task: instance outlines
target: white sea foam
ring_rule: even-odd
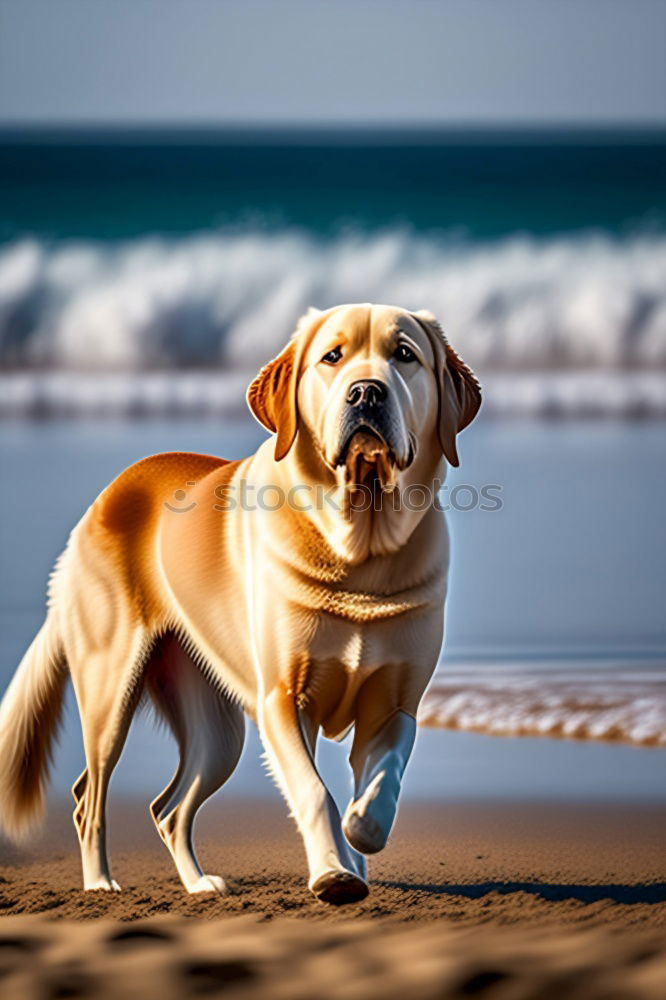
[[[558,237],[540,241],[518,236],[493,244],[462,243],[395,230],[364,236],[350,232],[325,241],[298,230],[257,230],[230,230],[178,240],[144,238],[122,244],[15,242],[0,252],[0,342],[5,361],[19,365],[47,361],[64,368],[139,370],[154,367],[218,362],[253,367],[284,341],[299,314],[309,305],[327,306],[345,301],[387,301],[435,311],[470,362],[486,370],[666,368],[666,236],[642,234],[620,240],[600,235]]]
[[[425,726],[473,731],[499,736],[538,736],[569,739],[612,741],[645,746],[666,747],[666,663],[649,666],[610,665],[604,669],[590,669],[589,664],[571,662],[562,667],[544,666],[469,665],[441,669],[435,677],[423,703],[419,720]]]

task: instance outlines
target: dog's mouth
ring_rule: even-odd
[[[383,490],[393,489],[396,484],[396,455],[380,432],[365,423],[351,432],[342,445],[335,464],[343,472],[345,483],[351,489],[365,487],[373,490],[378,486]]]

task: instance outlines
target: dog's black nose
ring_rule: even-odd
[[[355,381],[349,388],[347,396],[347,401],[350,405],[355,407],[364,404],[369,408],[377,407],[386,400],[387,394],[386,386],[380,381],[373,379]]]

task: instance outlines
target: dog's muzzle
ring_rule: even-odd
[[[345,477],[347,484],[353,487],[379,485],[383,489],[391,489],[395,487],[396,470],[407,468],[415,456],[411,441],[407,460],[399,461],[398,457],[401,452],[398,441],[398,429],[392,413],[388,390],[385,384],[374,378],[354,382],[349,388],[342,416],[338,438],[339,446],[333,463],[336,468],[345,467]]]

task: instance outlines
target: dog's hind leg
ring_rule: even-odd
[[[146,636],[138,632],[126,634],[124,642],[111,645],[109,650],[88,653],[85,664],[77,664],[76,658],[70,661],[72,678],[81,717],[86,767],[73,786],[72,793],[75,800],[74,820],[81,848],[84,890],[102,889],[119,891],[119,886],[111,876],[106,847],[106,799],[110,778],[121,754],[142,687],[142,662],[147,643]],[[121,672],[115,666],[118,662],[125,665]]]
[[[147,675],[147,688],[160,714],[164,716],[173,731],[179,745],[180,761],[176,774],[165,790],[151,803],[151,812],[160,836],[171,854],[185,888],[190,892],[226,892],[226,886],[223,877],[204,873],[197,858],[193,843],[193,826],[197,810],[232,774],[240,757],[244,740],[244,714],[237,704],[214,688],[206,679],[199,668],[175,637],[170,635],[164,638],[152,656]]]

